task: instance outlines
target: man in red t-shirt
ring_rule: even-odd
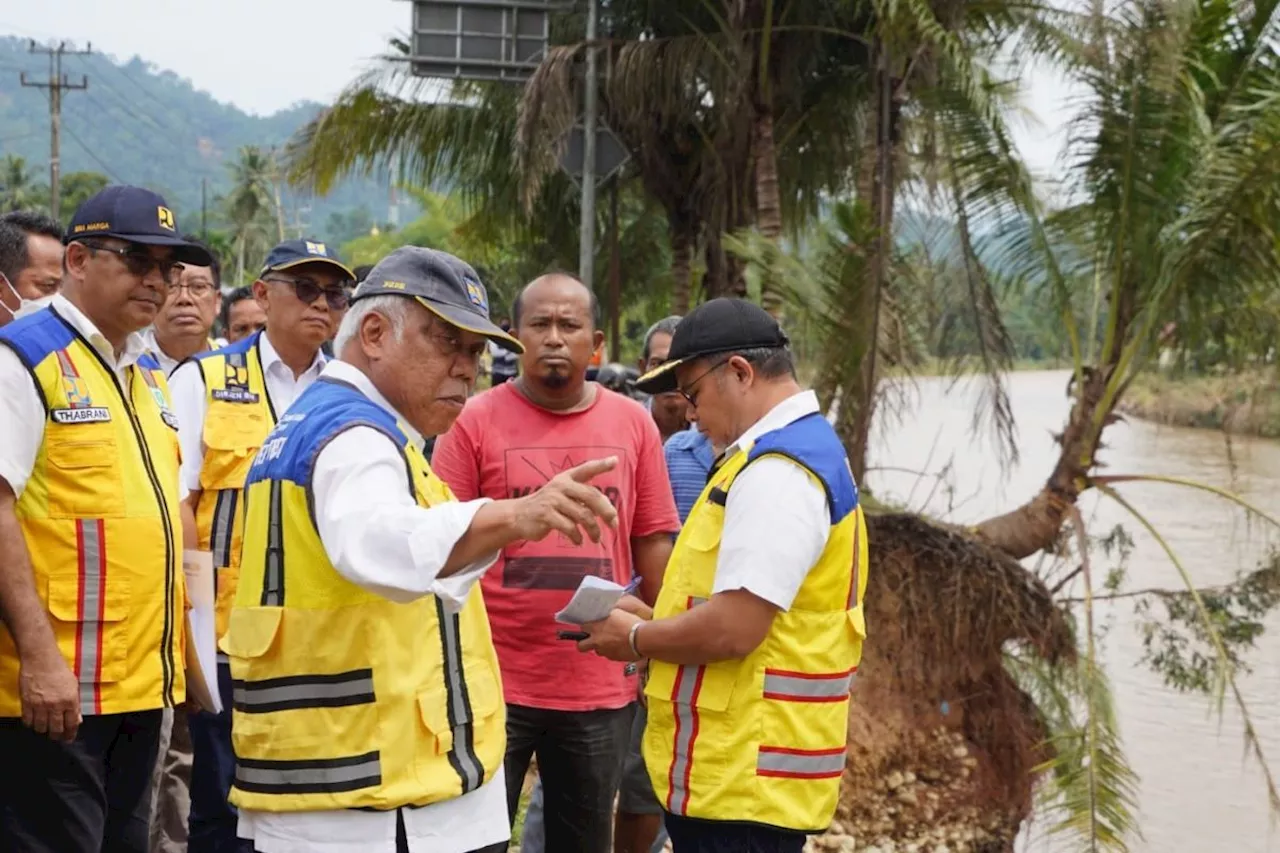
[[[525,346],[519,377],[472,398],[451,429],[437,440],[431,465],[461,501],[526,495],[566,468],[602,456],[617,456],[618,467],[594,481],[619,511],[617,529],[605,531],[600,544],[558,536],[508,547],[481,581],[508,704],[508,743],[505,763],[510,814],[514,816],[530,759],[536,754],[545,795],[547,851],[609,853],[614,800],[636,700],[637,680],[618,663],[578,654],[574,643],[558,640],[554,614],[564,607],[584,576],[590,573],[624,585],[639,574],[643,598],[655,600],[679,522],[667,475],[661,440],[653,419],[640,404],[586,380],[587,365],[604,337],[597,327],[598,302],[583,284],[563,273],[533,280],[519,295],[513,308],[513,332]]]

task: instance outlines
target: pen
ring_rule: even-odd
[[[639,587],[642,579],[637,575],[628,583],[624,589],[624,594],[630,594],[636,591]]]

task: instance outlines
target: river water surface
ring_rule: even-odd
[[[1253,760],[1243,758],[1241,718],[1229,700],[1220,719],[1205,696],[1175,693],[1139,661],[1143,646],[1130,600],[1099,605],[1097,618],[1108,627],[1101,654],[1112,682],[1125,751],[1140,778],[1139,802],[1142,836],[1130,848],[1148,853],[1280,853],[1280,828],[1271,830],[1261,772]],[[1019,463],[1003,469],[990,430],[976,435],[969,429],[982,389],[978,380],[916,379],[903,386],[911,404],[903,415],[882,417],[873,440],[867,484],[878,493],[953,522],[975,522],[1016,506],[1034,494],[1051,471],[1059,452],[1051,434],[1061,429],[1068,411],[1067,372],[1019,372],[1010,377],[1010,392],[1018,429]],[[1134,420],[1110,426],[1100,458],[1109,474],[1156,474],[1186,477],[1233,490],[1266,511],[1280,517],[1280,442],[1236,437],[1229,446],[1220,432],[1165,427]],[[1201,586],[1219,584],[1250,568],[1280,537],[1215,495],[1170,485],[1143,483],[1122,485],[1119,491],[1157,526]],[[1254,671],[1239,680],[1274,773],[1280,774],[1280,613],[1271,613],[1267,633],[1248,659]],[[1121,522],[1136,542],[1128,563],[1127,589],[1180,586],[1175,570],[1156,541],[1116,502],[1089,494],[1080,505],[1091,534],[1103,534]],[[1034,853],[1060,848],[1034,825],[1022,847]],[[941,481],[889,468],[903,468],[945,475]],[[1094,557],[1096,580],[1111,563],[1100,555]]]

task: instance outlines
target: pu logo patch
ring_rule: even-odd
[[[473,305],[486,312],[488,311],[487,297],[483,288],[478,282],[466,278],[465,283],[468,299]]]
[[[247,388],[248,384],[248,370],[247,366],[235,364],[228,360],[225,364],[225,384],[228,386],[238,386],[242,388]]]
[[[78,376],[63,375],[63,385],[68,407],[75,409],[89,408],[93,405],[83,379]]]
[[[160,227],[170,231],[176,231],[175,221],[173,212],[169,208],[162,206],[158,206],[158,223]]]
[[[308,253],[327,257],[326,244],[307,241],[304,241]]]
[[[77,408],[58,408],[50,410],[50,415],[54,422],[60,424],[102,423],[111,421],[110,410],[104,407],[81,407]]]

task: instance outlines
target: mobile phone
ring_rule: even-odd
[[[587,639],[589,635],[587,632],[577,631],[558,631],[557,636],[559,640],[579,641]]]

